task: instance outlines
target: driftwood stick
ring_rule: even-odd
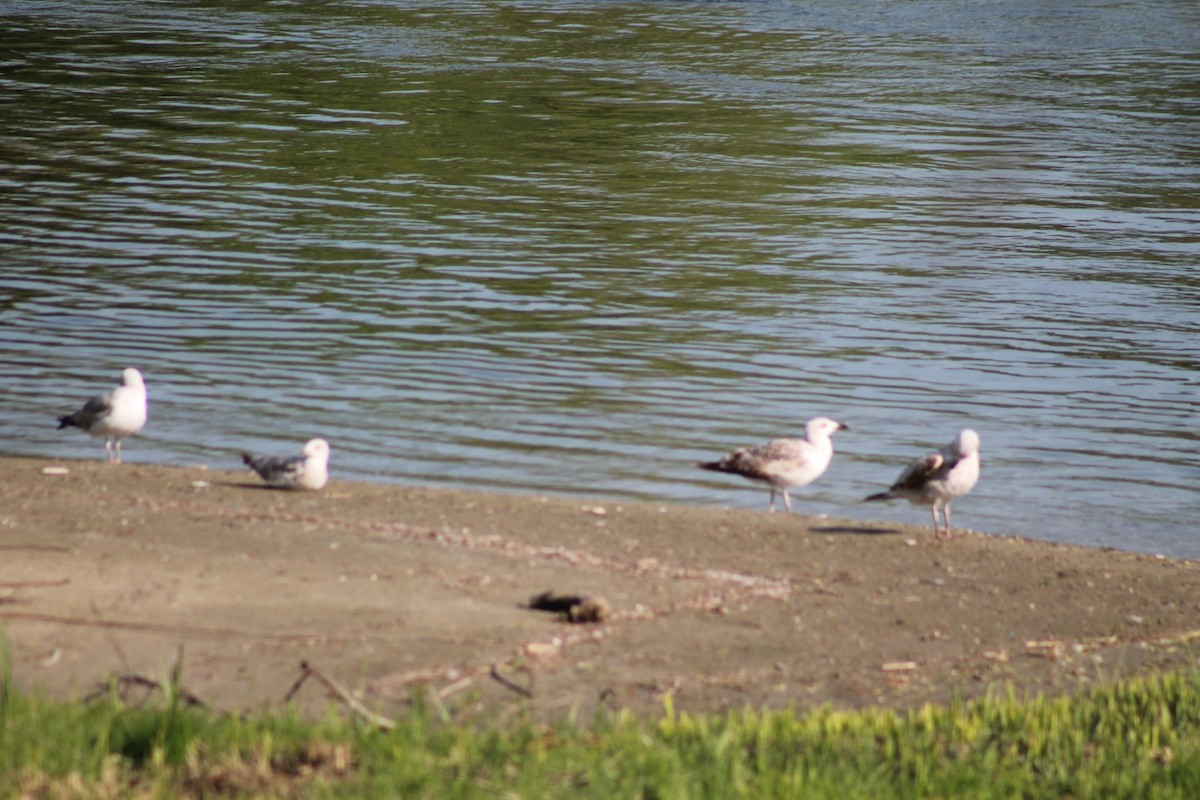
[[[119,659],[125,674],[131,674],[131,668],[128,660],[117,638],[113,628],[105,623],[97,606],[94,601],[90,601],[89,605],[93,615],[96,620],[105,631]]]
[[[426,686],[426,691],[429,698],[430,702],[444,723],[449,724],[452,722],[452,716],[446,708],[438,691],[431,686]]]
[[[281,704],[286,704],[292,700],[307,680],[310,674],[308,671],[302,669],[302,671],[299,677],[293,684],[281,701]]]
[[[126,671],[112,676],[111,681],[116,683],[124,698],[123,691],[128,687],[139,687],[159,691],[165,691],[161,683],[153,679],[134,673]],[[179,685],[179,695],[188,706],[199,708],[209,711],[213,710],[208,704],[196,695],[183,687]],[[94,701],[108,692],[109,682],[98,684],[97,688],[83,698],[82,702],[86,704]]]
[[[498,662],[492,666],[490,672],[491,677],[502,685],[517,693],[529,698],[534,697],[531,688],[522,687],[501,673]]]
[[[112,676],[107,680],[99,683],[94,690],[83,697],[81,702],[85,704],[89,704],[99,699],[108,693],[111,685],[115,683],[118,697],[123,701],[125,700],[125,687],[131,683],[136,683],[136,681],[131,681],[123,680],[118,676]]]
[[[303,661],[299,666],[305,678],[311,676],[319,682],[338,700],[347,706],[350,710],[384,730],[391,730],[395,728],[395,721],[372,711],[351,695],[349,691],[333,680],[309,665],[307,661]]]
[[[444,699],[470,686],[475,680],[475,675],[469,675],[441,689],[437,693],[440,699]]]

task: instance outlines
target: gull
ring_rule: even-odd
[[[107,463],[121,464],[121,441],[123,437],[134,435],[144,427],[147,419],[147,396],[142,374],[136,368],[125,368],[122,374],[121,385],[111,391],[92,397],[76,412],[58,418],[58,429],[77,427],[92,435],[105,437]]]
[[[952,442],[938,451],[929,453],[912,461],[888,490],[867,497],[866,501],[905,499],[915,505],[927,505],[931,507],[935,534],[940,538],[950,538],[950,502],[967,494],[978,481],[980,470],[980,436],[973,430],[968,428],[962,430]],[[944,531],[939,531],[939,508],[944,516]]]
[[[788,490],[805,486],[817,479],[827,470],[833,454],[831,436],[839,430],[848,429],[847,425],[825,417],[816,417],[806,424],[804,438],[795,439],[781,438],[756,446],[735,450],[717,461],[698,464],[703,469],[739,475],[749,479],[767,482],[772,487],[769,511],[774,512],[777,489],[782,493],[784,504],[788,512],[792,511]]]
[[[280,488],[318,490],[324,487],[328,479],[328,461],[331,448],[325,439],[315,438],[308,441],[304,446],[301,455],[287,457],[277,456],[265,456],[257,457],[247,453],[242,453],[242,461],[257,473],[270,486]]]

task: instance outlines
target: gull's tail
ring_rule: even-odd
[[[60,430],[69,427],[77,427],[82,428],[84,427],[79,418],[79,413],[72,413],[74,414],[58,417],[58,429]]]

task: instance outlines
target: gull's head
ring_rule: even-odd
[[[956,452],[962,456],[969,456],[978,452],[980,447],[980,438],[976,431],[968,428],[962,430],[956,438],[953,445]]]
[[[327,459],[330,452],[330,446],[326,440],[319,438],[315,438],[308,441],[304,446],[302,451],[304,455],[310,458],[320,458]]]
[[[121,384],[126,387],[139,387],[144,388],[144,381],[141,372],[135,368],[127,368],[123,370]]]
[[[807,438],[811,441],[830,438],[833,434],[842,429],[848,429],[848,426],[827,417],[817,417],[808,422],[805,429]]]

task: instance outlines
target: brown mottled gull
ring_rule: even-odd
[[[730,453],[718,461],[699,464],[702,469],[739,475],[743,477],[768,483],[771,488],[770,511],[774,511],[776,491],[781,491],[787,512],[792,512],[788,489],[806,486],[821,476],[829,466],[833,453],[831,437],[834,433],[849,426],[825,417],[816,417],[806,424],[804,437],[797,439],[781,438],[761,445],[739,449]]]
[[[931,507],[935,534],[940,538],[950,538],[951,517],[950,502],[968,493],[977,483],[980,472],[980,437],[973,429],[962,429],[953,442],[943,448],[920,457],[911,462],[888,490],[866,497],[866,501],[905,499],[914,505],[927,505]],[[939,508],[944,518],[944,530],[939,530]]]

